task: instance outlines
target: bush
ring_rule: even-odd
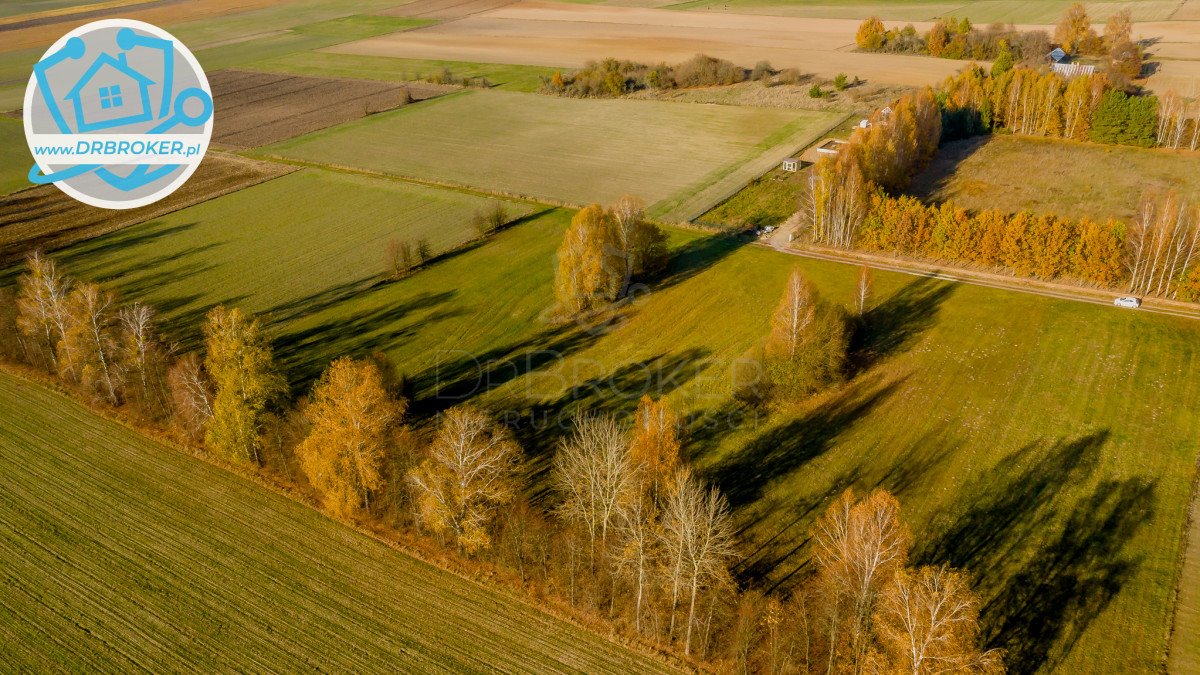
[[[392,239],[387,242],[386,252],[387,274],[393,280],[402,278],[412,271],[417,264],[412,245],[408,242]]]
[[[615,97],[643,89],[668,89],[736,84],[746,79],[747,71],[729,61],[698,55],[687,61],[673,66],[662,64],[653,67],[636,62],[611,59],[590,63],[567,78],[557,77],[543,83],[543,91],[577,97]],[[759,63],[751,74],[765,78],[770,76],[770,64],[764,61]]]
[[[810,89],[808,93],[810,97],[815,98],[822,98],[825,96],[825,92],[821,88],[820,84],[816,82]]]
[[[778,80],[780,84],[795,85],[800,83],[803,79],[802,73],[797,68],[788,68],[781,71],[778,76]]]
[[[508,223],[509,215],[503,202],[496,201],[485,211],[476,212],[472,220],[473,226],[479,235],[485,237],[491,235]]]
[[[761,81],[765,79],[769,79],[775,73],[771,65],[768,61],[759,61],[754,67],[750,76],[750,80],[755,81]]]
[[[843,91],[848,88],[849,84],[849,80],[846,74],[840,73],[834,78],[834,87],[839,91]]]

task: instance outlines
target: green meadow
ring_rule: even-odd
[[[276,354],[298,394],[337,356],[386,351],[413,381],[415,421],[467,399],[488,405],[512,425],[532,460],[535,493],[548,454],[573,413],[589,408],[628,414],[642,394],[670,396],[689,421],[687,451],[703,475],[728,494],[741,524],[745,558],[736,571],[744,584],[788,590],[807,572],[807,530],[828,500],[844,487],[885,487],[898,495],[915,536],[913,557],[918,561],[969,569],[983,601],[983,626],[988,645],[1005,648],[1014,671],[1154,671],[1162,668],[1187,504],[1196,465],[1200,398],[1200,326],[1187,320],[895,274],[877,274],[877,300],[856,343],[852,379],[819,398],[770,414],[743,407],[732,396],[735,383],[754,375],[745,358],[768,330],[769,318],[789,269],[798,263],[826,298],[847,304],[858,270],[844,265],[800,259],[729,238],[674,231],[672,265],[614,319],[601,325],[551,325],[553,256],[571,214],[558,210],[540,213],[489,239],[460,249],[401,282],[379,282],[366,221],[343,222],[337,237],[357,242],[325,260],[311,257],[328,224],[346,219],[343,203],[313,199],[302,219],[286,209],[231,218],[262,199],[252,191],[285,184],[289,176],[69,250],[58,256],[67,269],[158,305],[177,337],[194,339],[202,312],[221,301],[262,312],[275,336]],[[187,239],[187,247],[164,253],[175,238]],[[237,236],[259,239],[253,246],[233,244]]]

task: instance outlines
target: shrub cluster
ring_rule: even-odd
[[[674,65],[661,64],[656,66],[610,58],[588,64],[582,69],[564,77],[558,73],[543,82],[543,90],[550,93],[583,98],[618,97],[635,91],[647,89],[673,89],[708,86],[728,85],[743,82],[756,72],[760,78],[771,72],[769,64],[762,63],[753,71],[749,71],[728,61],[700,54],[682,63]]]

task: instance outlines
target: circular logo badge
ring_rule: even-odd
[[[108,209],[129,209],[157,202],[179,188],[199,166],[211,139],[213,103],[208,81],[193,54],[169,33],[144,22],[108,18],[76,28],[57,41],[34,67],[24,98],[24,129],[35,164],[29,172],[29,181],[39,184],[52,183],[67,194],[84,203]]]

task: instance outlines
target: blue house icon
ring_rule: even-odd
[[[73,103],[78,134],[152,120],[153,116],[150,100],[149,86],[155,82],[128,65],[126,53],[122,53],[115,57],[105,52],[98,57],[64,98]]]

